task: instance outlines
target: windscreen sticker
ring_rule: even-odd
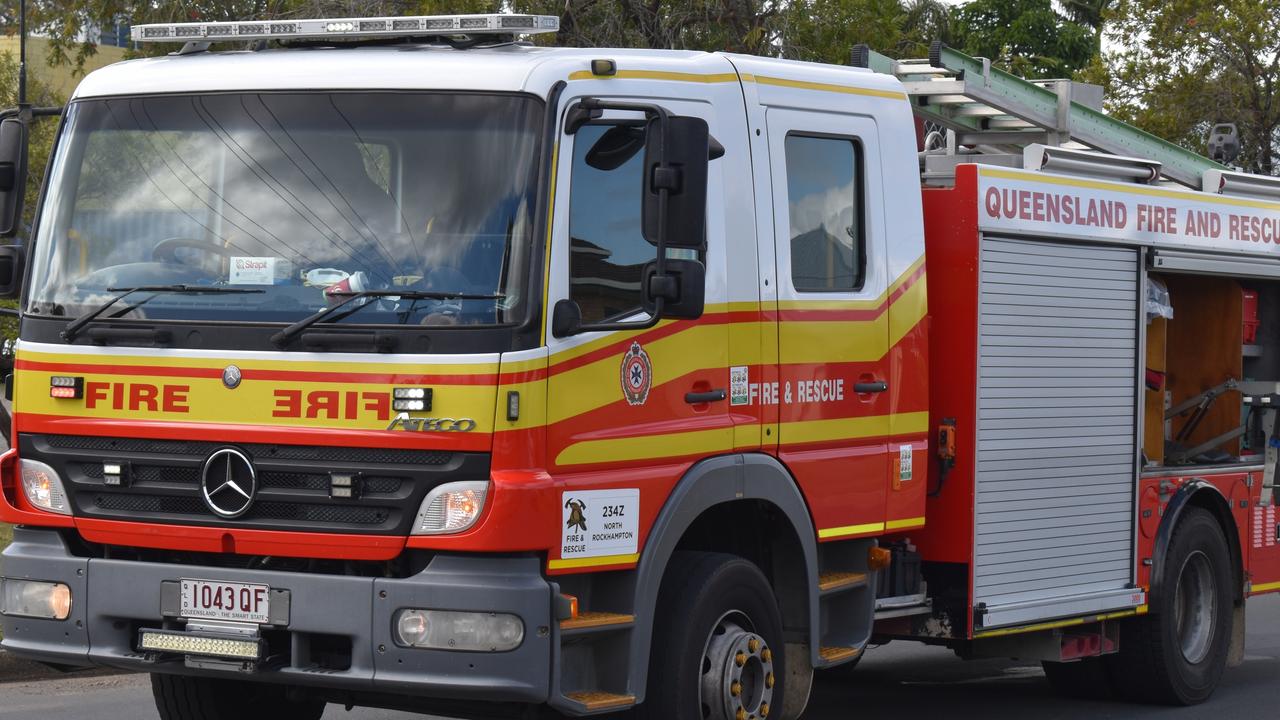
[[[231,258],[229,280],[229,284],[270,285],[274,283],[277,257],[255,257],[235,256]]]
[[[562,493],[562,538],[561,557],[566,559],[634,554],[638,552],[638,521],[640,492],[638,488],[617,489]]]
[[[913,457],[913,446],[908,444],[899,446],[900,459],[899,457],[899,481],[908,481],[912,479],[913,471],[912,467]]]
[[[747,405],[750,403],[750,396],[749,373],[747,366],[735,366],[730,368],[730,402],[732,406]]]

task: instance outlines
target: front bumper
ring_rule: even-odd
[[[3,616],[3,648],[19,656],[63,665],[106,665],[135,671],[214,675],[228,672],[194,668],[179,660],[157,663],[135,650],[139,627],[166,627],[162,611],[162,583],[191,578],[266,585],[291,593],[288,625],[274,632],[287,634],[287,660],[254,672],[252,679],[341,690],[389,693],[454,699],[542,703],[548,699],[551,675],[552,641],[552,588],[541,575],[538,559],[437,555],[421,573],[405,579],[371,578],[82,558],[74,556],[56,531],[16,527],[13,542],[0,557],[0,576],[59,582],[72,588],[71,614],[65,621]],[[522,646],[506,653],[471,653],[401,648],[391,638],[395,611],[406,607],[510,613],[521,617],[526,629]],[[350,664],[343,670],[315,662],[310,648],[332,643],[334,637],[350,643]]]

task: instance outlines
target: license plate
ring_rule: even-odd
[[[188,579],[182,579],[181,584],[180,616],[187,618],[223,620],[264,624],[269,622],[269,610],[270,594],[268,586],[249,584]]]

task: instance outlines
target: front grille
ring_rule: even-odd
[[[326,446],[304,446],[261,444],[234,444],[251,456],[284,460],[323,461],[368,464],[446,465],[451,462],[455,454],[447,451],[387,449],[383,448],[350,448]],[[42,436],[51,448],[86,451],[182,455],[206,457],[218,448],[227,447],[230,443],[61,435]]]
[[[248,521],[257,519],[272,520],[291,520],[305,522],[362,525],[380,525],[388,519],[387,509],[374,507],[301,504],[274,502],[261,502],[256,504],[241,518]],[[199,498],[189,497],[124,494],[99,494],[93,496],[94,505],[102,510],[138,513],[169,513],[190,514],[208,512]]]
[[[76,516],[219,527],[373,534],[407,534],[426,492],[444,482],[488,478],[490,457],[482,453],[456,453],[447,451],[225,443],[62,435],[22,435],[19,439],[21,456],[46,462],[55,467],[65,480]],[[249,456],[257,472],[258,492],[248,512],[230,521],[213,513],[202,498],[201,475],[206,458],[218,448],[235,447]],[[329,498],[330,483],[333,472],[359,474],[358,498]],[[103,462],[123,465],[124,481],[117,485],[106,485]]]

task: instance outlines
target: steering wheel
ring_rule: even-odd
[[[228,248],[211,241],[182,237],[173,237],[160,241],[152,250],[152,261],[167,263],[182,263],[177,254],[177,250],[185,248],[194,249],[213,254],[226,258],[232,257],[232,251]]]

